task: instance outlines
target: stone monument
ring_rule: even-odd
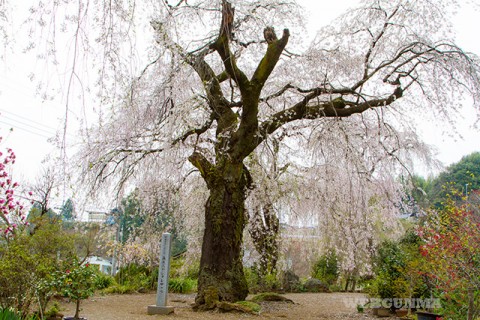
[[[150,315],[159,314],[165,315],[174,312],[174,306],[167,306],[167,298],[169,278],[170,263],[171,249],[171,233],[163,233],[161,243],[160,258],[158,280],[156,300],[156,305],[149,305],[146,312]]]

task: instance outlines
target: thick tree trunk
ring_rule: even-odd
[[[242,255],[243,231],[246,223],[245,206],[246,179],[244,179],[243,163],[237,164],[226,162],[224,164],[215,166],[212,174],[208,175],[207,183],[210,193],[205,209],[205,225],[198,283],[198,292],[195,303],[205,309],[215,308],[217,301],[226,301],[233,302],[244,300],[248,293],[248,289],[243,270]]]

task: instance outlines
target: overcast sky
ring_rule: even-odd
[[[15,167],[15,175],[19,180],[23,175],[23,179],[32,180],[37,176],[42,165],[42,161],[45,157],[58,155],[58,151],[48,140],[55,136],[55,132],[61,132],[64,124],[63,120],[66,107],[61,103],[62,97],[58,96],[58,100],[43,102],[40,97],[36,96],[34,84],[27,79],[32,68],[36,66],[35,59],[18,53],[12,54],[7,52],[6,56],[0,64],[0,81],[0,135],[4,137],[0,149],[8,147],[13,148],[17,155],[17,163]],[[475,114],[472,112],[465,115],[465,120],[459,124],[458,130],[465,140],[460,140],[440,135],[438,128],[430,125],[421,128],[424,137],[427,142],[437,147],[439,152],[438,158],[447,165],[457,161],[463,156],[472,152],[480,150],[480,131],[473,129]],[[332,1],[299,0],[307,9],[309,21],[309,30],[316,30],[323,24],[327,23],[357,2],[352,0]],[[466,50],[480,55],[480,42],[476,33],[479,29],[480,13],[470,8],[461,10],[455,22],[458,34],[457,43]],[[75,141],[75,133],[70,131],[68,139],[71,143]],[[22,38],[16,38],[16,44],[22,44]],[[75,111],[73,107],[71,116],[75,118]]]

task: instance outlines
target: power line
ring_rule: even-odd
[[[52,130],[56,131],[57,129],[50,127],[44,124],[31,119],[18,114],[14,113],[10,111],[8,111],[2,108],[0,108],[0,112],[3,112],[19,118],[32,123],[45,127]]]
[[[36,130],[45,132],[46,133],[53,136],[56,135],[59,130],[41,123],[22,116],[9,111],[3,110],[5,109],[0,108],[0,113],[8,113],[9,114],[24,120],[28,122],[21,121],[23,120],[18,120],[13,118],[8,115],[2,115],[0,114],[0,119],[4,118],[9,121],[13,121],[14,123],[18,123],[22,125],[25,125]],[[75,136],[67,133],[67,136],[74,138]],[[30,122],[32,123],[27,123]],[[48,129],[50,130],[45,130]]]
[[[15,124],[25,126],[29,127],[28,128],[43,132],[44,133],[52,135],[55,135],[55,131],[50,131],[29,123],[18,120],[10,117],[6,115],[2,115],[1,118],[7,121],[12,122]],[[45,128],[50,128],[46,126],[45,126]]]
[[[47,136],[37,132],[35,132],[25,128],[0,120],[0,123],[2,123],[12,127],[13,128],[25,131],[34,135],[42,137],[47,139],[51,138],[51,136]]]

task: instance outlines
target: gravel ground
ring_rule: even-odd
[[[258,315],[209,312],[193,312],[190,306],[194,300],[194,295],[169,294],[169,304],[175,307],[174,313],[168,316],[154,315],[147,315],[147,306],[155,303],[155,294],[111,295],[95,296],[88,300],[82,302],[80,315],[90,320],[151,320],[163,318],[180,319],[202,319],[213,320],[248,319],[290,319],[294,320],[307,319],[378,319],[367,313],[363,314],[357,313],[356,306],[358,299],[362,299],[365,295],[353,293],[300,293],[296,294],[285,294],[286,297],[294,301],[295,304],[279,302],[266,302],[262,304],[262,312]],[[66,315],[73,315],[75,307],[74,303],[61,302],[61,312]]]

